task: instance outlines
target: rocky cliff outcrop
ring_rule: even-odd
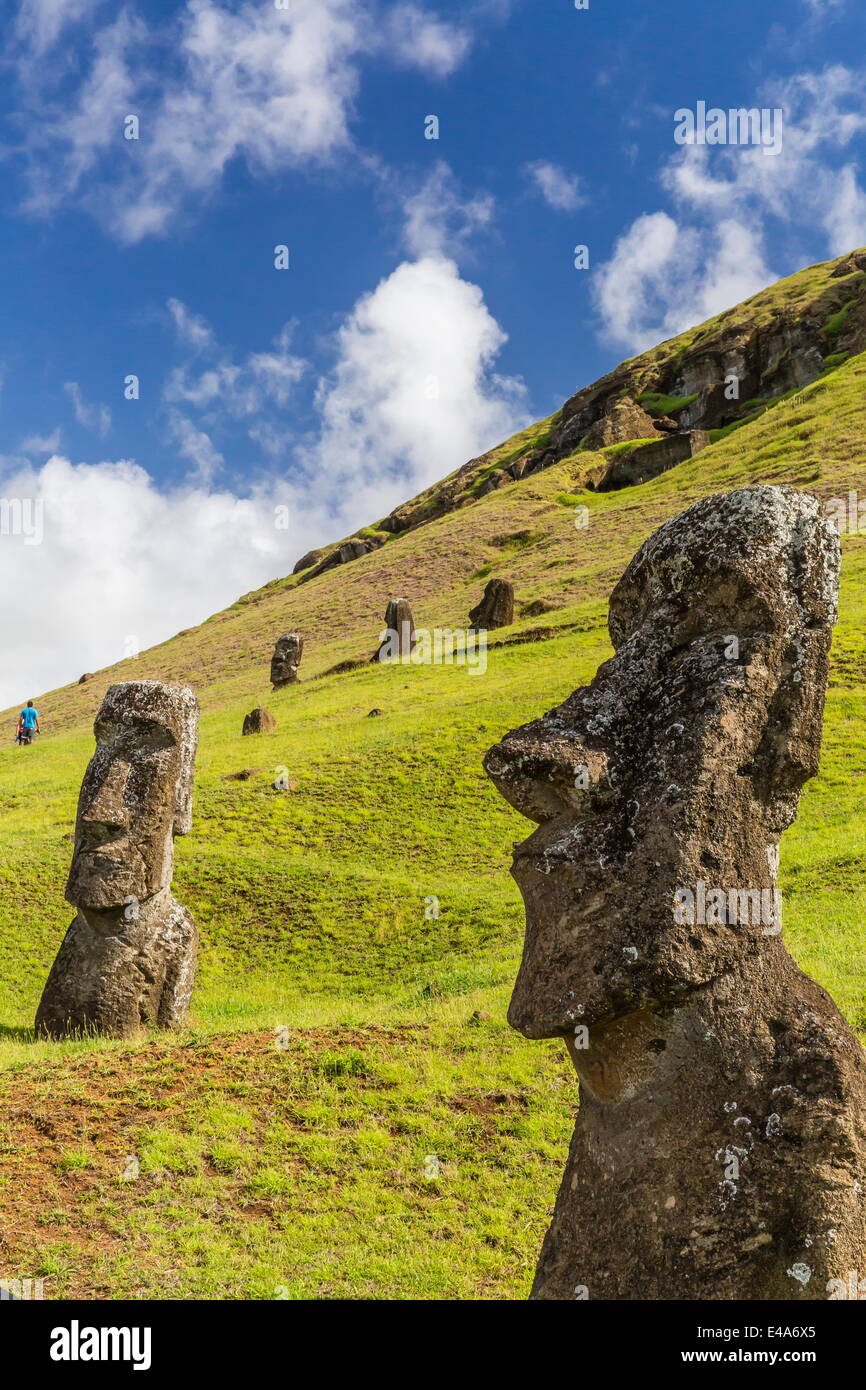
[[[612,471],[634,485],[693,455],[695,440],[721,428],[737,427],[790,392],[799,390],[852,355],[866,351],[866,250],[860,250],[795,275],[710,321],[624,363],[593,384],[577,392],[533,437],[528,430],[516,447],[500,446],[462,465],[446,478],[377,522],[370,537],[351,537],[306,568],[300,582],[368,553],[391,534],[403,534],[475,501],[500,487],[528,477],[580,452],[586,454],[633,440],[661,441],[657,453],[635,456],[644,472],[623,463]],[[680,440],[667,451],[663,445],[667,439]]]

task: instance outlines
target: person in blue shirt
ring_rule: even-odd
[[[18,734],[19,742],[28,744],[33,741],[34,733],[40,733],[38,711],[34,708],[33,700],[28,700],[26,707],[20,712]]]

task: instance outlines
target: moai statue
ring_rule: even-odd
[[[49,975],[36,1016],[36,1034],[59,1039],[87,1034],[128,1037],[147,1026],[173,1027],[182,1023],[188,1011],[196,963],[197,931],[190,913],[172,896],[173,836],[190,831],[194,760],[197,742],[198,704],[191,690],[152,680],[111,685],[95,719],[96,749],[84,776],[78,805],[74,854],[66,889],[66,899],[78,909]]]
[[[802,785],[817,772],[828,661],[838,590],[839,544],[815,499],[788,488],[755,486],[700,501],[654,533],[632,560],[609,600],[609,631],[616,654],[557,709],[510,733],[486,755],[485,768],[504,797],[538,826],[515,851],[513,871],[527,907],[524,952],[509,1011],[510,1024],[529,1038],[563,1037],[580,1078],[580,1109],[550,1229],[543,1244],[531,1296],[540,1300],[825,1300],[866,1264],[866,1054],[828,994],[798,969],[782,941],[777,872],[780,835],[794,819]]]
[[[386,627],[380,639],[380,645],[373,659],[380,662],[410,660],[415,644],[415,632],[413,616],[409,603],[405,598],[388,601],[384,622]]]
[[[300,679],[298,672],[303,652],[303,637],[295,633],[287,633],[277,639],[271,661],[270,678],[274,690],[296,682]]]
[[[257,707],[244,716],[242,728],[242,737],[271,732],[277,727],[277,722],[274,716],[265,708]]]
[[[480,630],[500,628],[513,624],[514,619],[514,592],[512,584],[508,581],[500,578],[493,578],[488,581],[481,599],[468,615],[473,628]]]

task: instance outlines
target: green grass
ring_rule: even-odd
[[[833,338],[837,337],[843,329],[849,313],[857,302],[855,298],[846,302],[839,310],[828,318],[824,325],[824,331],[828,337]]]
[[[638,395],[636,399],[651,415],[670,416],[676,415],[697,399],[698,393],[680,397],[674,397],[655,392],[647,391]]]
[[[561,1172],[577,1092],[561,1048],[527,1042],[507,1029],[505,1011],[520,952],[524,916],[508,870],[512,845],[529,827],[496,794],[481,770],[482,755],[503,732],[560,702],[611,654],[604,620],[609,592],[638,545],[663,521],[703,495],[756,481],[789,482],[828,498],[866,491],[866,357],[854,357],[808,388],[777,402],[660,478],[606,495],[576,491],[605,455],[584,452],[438,518],[358,560],[303,584],[283,577],[152,651],[39,699],[46,732],[33,748],[0,747],[0,1201],[13,1214],[0,1255],[0,1278],[45,1277],[47,1296],[194,1298],[523,1298]],[[42,986],[72,911],[62,898],[78,789],[92,747],[91,718],[109,682],[149,676],[193,682],[203,705],[192,834],[177,842],[175,890],[198,920],[203,948],[190,1025],[181,1035],[126,1042],[36,1043],[30,1028]],[[788,948],[864,1032],[862,927],[866,886],[866,537],[847,536],[820,775],[805,789],[799,819],[783,839],[781,879]],[[370,656],[388,597],[407,592],[419,626],[461,626],[493,569],[513,581],[519,605],[543,604],[544,615],[495,634],[483,677],[455,667],[365,665],[341,675],[324,675],[336,663]],[[301,684],[271,694],[267,669],[275,635],[290,628],[307,636]],[[276,731],[242,739],[243,714],[260,703],[275,713]],[[276,769],[286,767],[295,790],[274,791]],[[575,529],[573,506],[586,505],[590,525]],[[247,782],[223,780],[243,767],[259,769]],[[525,447],[545,433],[545,421],[525,430]]]

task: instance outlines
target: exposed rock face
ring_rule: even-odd
[[[299,573],[317,563],[322,557],[323,552],[319,549],[313,549],[298,560],[293,568],[292,574]]]
[[[501,445],[467,462],[375,524],[377,532],[401,535],[460,508],[471,505],[501,487],[525,479],[580,452],[586,453],[629,440],[712,430],[744,422],[788,392],[802,388],[847,357],[866,351],[866,250],[860,249],[825,265],[811,268],[816,273],[805,286],[801,279],[770,288],[691,331],[629,359],[597,381],[573,394],[537,434],[516,451]],[[383,542],[382,534],[371,538],[352,537],[330,551],[303,574],[302,583],[329,568],[363,556]]]
[[[353,537],[337,546],[306,573],[302,582],[309,580],[340,565],[348,563],[365,555],[381,547],[384,542],[382,537],[361,538]]]
[[[752,487],[701,501],[651,535],[629,565],[610,600],[609,628],[616,655],[557,709],[506,736],[486,757],[485,768],[506,799],[539,827],[515,851],[513,873],[526,903],[525,952],[509,1010],[510,1023],[529,1038],[564,1037],[579,1075],[581,1102],[566,1169],[532,1288],[536,1299],[824,1300],[831,1280],[866,1269],[866,1055],[828,994],[798,969],[784,946],[775,893],[779,838],[794,818],[802,785],[817,769],[838,569],[838,540],[814,499],[787,488]]]
[[[271,662],[270,677],[274,690],[299,681],[298,671],[303,652],[303,637],[296,633],[286,633],[277,639]]]
[[[656,429],[652,417],[630,397],[626,396],[610,407],[609,411],[587,430],[583,440],[588,449],[599,449],[613,444],[641,438],[656,438]]]
[[[648,481],[696,454],[710,443],[708,431],[692,430],[684,433],[671,434],[644,445],[637,446],[633,452],[626,451],[614,457],[591,484],[599,492],[614,490]]]
[[[381,637],[379,646],[373,660],[381,662],[405,659],[410,657],[415,644],[415,629],[411,607],[405,598],[388,601],[384,620],[385,630]]]
[[[246,715],[243,722],[242,731],[242,736],[272,732],[276,727],[276,719],[268,710],[262,707],[257,707]]]
[[[197,740],[198,706],[192,691],[150,680],[111,685],[95,720],[96,750],[83,779],[76,823],[74,855],[65,896],[78,909],[51,970],[36,1016],[36,1034],[59,1038],[91,1033],[127,1038],[147,1026],[175,1027],[186,1018],[195,972],[197,933],[191,914],[172,896],[173,836],[190,831],[193,772]]]
[[[512,584],[506,580],[494,577],[488,581],[481,600],[470,612],[469,617],[472,627],[479,630],[500,628],[512,624],[514,620],[514,592]]]

